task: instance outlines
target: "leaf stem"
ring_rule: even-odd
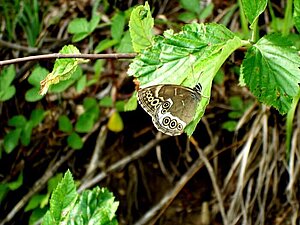
[[[288,35],[291,27],[292,19],[292,8],[293,0],[288,0],[287,3],[285,13],[283,25],[282,31],[283,35],[284,36]]]

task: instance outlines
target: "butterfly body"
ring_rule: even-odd
[[[138,92],[138,100],[143,109],[150,115],[155,126],[158,130],[166,134],[173,136],[182,134],[184,129],[193,119],[198,104],[201,99],[201,85],[197,84],[193,89],[191,88],[178,85],[165,84],[163,85],[156,85],[140,89]]]

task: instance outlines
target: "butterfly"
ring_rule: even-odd
[[[201,99],[201,95],[202,87],[199,83],[193,88],[191,88],[179,85],[168,84],[164,84],[151,86],[144,88],[138,89],[138,101],[141,106],[152,118],[153,123],[156,128],[160,131],[168,135],[174,136],[182,134],[186,126],[193,120],[198,104]]]

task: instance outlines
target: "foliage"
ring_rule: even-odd
[[[117,224],[117,221],[115,217],[115,213],[117,209],[119,203],[114,201],[113,195],[106,189],[97,187],[90,191],[90,190],[85,191],[80,195],[76,192],[76,188],[71,174],[68,170],[59,184],[58,184],[51,197],[50,202],[50,208],[47,212],[43,218],[42,225],[53,224],[71,223],[78,224],[98,224],[100,225]]]
[[[31,135],[32,133],[32,129],[37,126],[41,123],[45,116],[45,111],[40,109],[36,109],[31,112],[30,119],[28,120],[22,115],[18,115],[14,116],[8,121],[8,125],[15,127],[15,128],[5,135],[3,145],[4,145],[4,149],[8,154],[12,152],[18,144],[20,139],[22,145],[27,146],[30,144]]]
[[[15,94],[16,90],[14,86],[12,85],[11,84],[15,77],[15,69],[13,65],[10,65],[10,66],[6,68],[1,72],[0,77],[0,102],[6,101],[13,97]]]

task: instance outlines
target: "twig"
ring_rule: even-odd
[[[174,188],[166,192],[167,194],[154,206],[146,213],[145,213],[143,217],[138,220],[134,225],[155,224],[156,222],[178,194],[186,184],[199,170],[199,169],[203,167],[203,163],[201,158],[200,156],[193,164],[190,168],[181,178],[176,184]],[[205,150],[206,154],[208,154],[213,149],[214,145],[214,143],[211,145],[207,146]]]
[[[14,59],[0,61],[0,66],[19,63],[28,61],[41,60],[49,59],[68,58],[75,58],[94,59],[131,59],[133,58],[138,54],[134,53],[123,53],[103,54],[69,54],[51,53],[53,54],[48,54],[31,56]]]
[[[91,180],[84,183],[79,187],[78,191],[79,193],[88,188],[92,187],[103,179],[108,175],[108,173],[121,168],[128,164],[130,162],[143,156],[154,147],[159,143],[164,140],[170,137],[166,135],[160,139],[156,139],[149,142],[145,145],[133,153],[134,154],[129,155],[113,164],[107,168],[107,170],[100,173]]]

